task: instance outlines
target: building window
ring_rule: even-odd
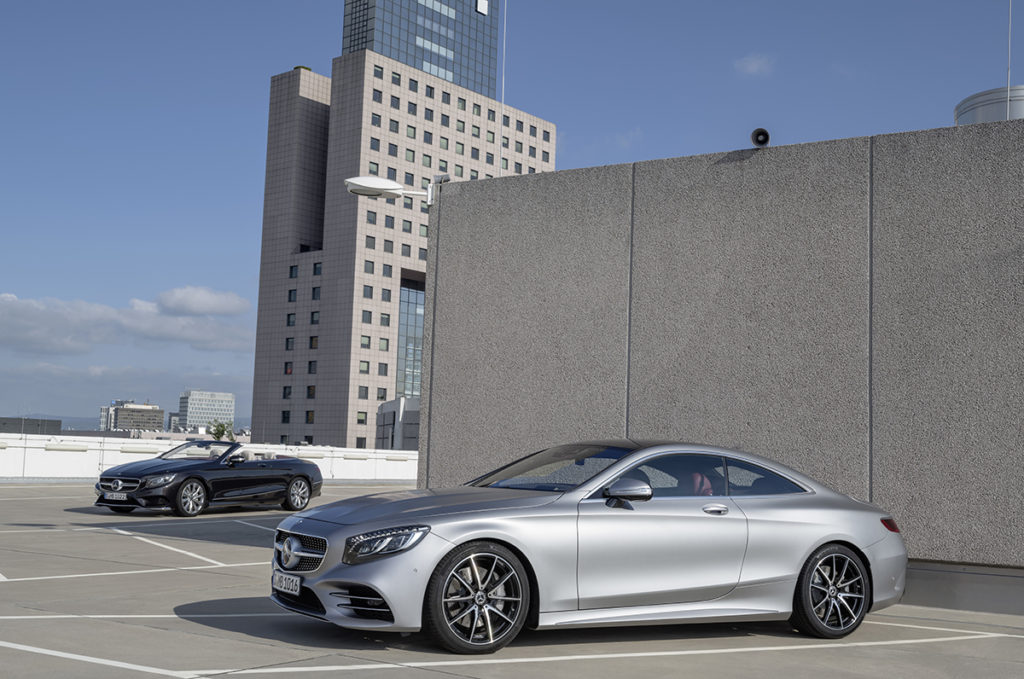
[[[399,85],[401,84],[401,77],[399,73],[395,72],[392,73],[392,79],[391,77],[392,84]]]
[[[358,399],[368,399],[368,386],[358,386]]]
[[[305,424],[314,424],[315,420],[315,411],[307,410],[305,413]]]
[[[486,135],[486,139],[488,143],[494,143],[495,141],[495,136],[493,131],[488,131]]]
[[[449,115],[445,114],[442,113],[441,118],[441,125],[444,127],[449,127],[450,125],[450,119]]]
[[[282,399],[291,399],[292,390],[292,386],[284,386],[282,392]]]
[[[369,374],[369,361],[359,361],[359,374]]]
[[[388,364],[383,362],[378,364],[378,376],[388,376]]]
[[[363,285],[363,298],[369,299],[373,299],[373,286],[367,285]]]
[[[415,185],[415,178],[412,173],[406,172],[404,175],[404,182],[406,185],[413,186]]]
[[[308,385],[306,392],[306,399],[316,399],[316,385]]]
[[[416,130],[415,126],[409,125],[408,124],[406,133],[408,138],[415,139],[416,137]]]
[[[385,253],[393,253],[393,241],[385,239],[383,243],[383,249]]]
[[[372,113],[371,116],[371,125],[375,127],[381,127],[382,120],[380,114]]]
[[[460,110],[466,110],[466,101],[463,97],[459,97],[457,101],[457,108]]]
[[[514,169],[517,174],[521,174],[522,172],[522,165],[520,162],[516,162],[514,166]]]
[[[298,277],[298,265],[293,265],[289,267],[289,278],[294,279]]]
[[[280,444],[284,445],[287,444],[287,435],[283,434],[279,438]]]
[[[362,319],[362,322],[368,324],[372,323],[372,311],[368,310],[363,310],[361,315]]]
[[[391,302],[391,290],[386,288],[381,288],[381,300],[385,302]]]
[[[434,98],[434,92],[435,90],[433,86],[427,85],[425,88],[425,93],[428,99],[429,98]]]
[[[374,262],[370,260],[364,260],[364,273],[373,274],[374,272]]]
[[[386,327],[390,326],[390,314],[384,313],[380,313],[380,325]]]
[[[465,122],[461,120],[457,120],[456,129],[459,132],[464,132],[465,130]]]
[[[432,167],[432,157],[427,154],[422,154],[421,159],[422,165],[428,168]]]
[[[444,137],[439,137],[439,145],[442,150],[447,150],[449,147],[449,139]]]
[[[290,410],[282,410],[281,413],[281,423],[286,424],[290,423]]]
[[[478,171],[474,169],[470,169],[470,179],[475,181],[478,177]]]
[[[424,117],[426,121],[433,121],[434,115],[433,109],[425,108],[424,111]]]
[[[407,112],[412,115],[416,115],[417,111],[417,104],[411,101],[407,103]]]
[[[374,102],[381,103],[383,98],[383,92],[377,89],[373,89],[372,98]]]
[[[470,154],[472,159],[479,160],[480,156],[479,148],[475,147],[471,147],[471,154]]]
[[[489,152],[487,152],[485,158],[485,162],[490,165],[494,165],[494,154]]]
[[[515,141],[515,150],[518,154],[523,152],[523,143],[519,141]]]
[[[423,248],[419,248],[418,256],[419,260],[424,261],[428,260],[427,259],[427,249]]]
[[[357,437],[356,440],[355,447],[358,449],[366,449],[366,437]]]
[[[285,341],[285,350],[290,351],[294,349],[294,337],[288,337]]]
[[[388,179],[393,181],[397,179],[397,170],[392,167],[388,167],[386,175]]]
[[[398,120],[390,119],[389,122],[389,131],[395,133],[399,132],[399,124]]]
[[[418,81],[410,78],[408,84],[409,90],[413,92],[417,92],[418,90]]]
[[[517,120],[516,123],[516,131],[519,132],[523,132],[524,130],[524,124],[522,120]]]
[[[464,170],[463,166],[456,164],[455,167],[455,176],[460,177],[462,177],[464,173],[463,170]]]
[[[442,172],[447,172],[448,165],[448,161],[443,159],[439,159],[438,164],[438,169]]]
[[[532,138],[537,136],[537,127],[534,125],[530,125],[529,130],[529,134]]]
[[[412,233],[412,222],[409,220],[403,220],[403,224],[402,231],[405,233]]]
[[[387,388],[377,388],[377,401],[387,401]]]
[[[433,137],[432,133],[428,131],[424,131],[423,136],[423,140],[425,144],[431,145]]]
[[[390,104],[391,108],[396,109],[400,109],[400,99],[396,96],[391,95],[390,100]]]
[[[546,130],[545,129],[542,133],[542,137],[544,142],[549,142],[550,140],[550,132]]]
[[[321,287],[317,286],[312,288],[312,295],[311,299],[315,301],[321,299]]]
[[[503,136],[502,139],[502,147],[505,148],[509,148],[510,141],[508,137]]]
[[[292,313],[287,314],[286,321],[286,325],[290,327],[296,325],[296,314]]]
[[[383,68],[378,65],[374,65],[373,69],[373,73],[374,77],[379,79],[383,79]]]
[[[385,217],[385,228],[390,229],[394,229],[394,217],[389,215]]]
[[[529,157],[536,157],[536,147],[534,146],[530,146],[528,150],[528,153]]]
[[[284,363],[284,371],[283,369],[284,374],[288,375],[292,374],[293,370],[293,363],[289,361]]]
[[[379,350],[386,352],[389,350],[389,338],[379,338]]]
[[[401,255],[405,257],[411,257],[411,246],[408,244],[402,244],[401,249]]]
[[[312,445],[313,443],[313,436],[309,435],[307,435],[303,437],[303,439],[307,445]]]
[[[314,350],[318,349],[318,336],[309,336],[309,349]]]
[[[362,425],[367,424],[367,411],[357,411],[357,424]]]
[[[405,157],[406,161],[411,162],[415,162],[415,151],[411,149],[406,149]]]
[[[424,224],[420,224],[419,227],[419,235],[423,237],[427,237],[428,235],[428,225]]]
[[[376,240],[374,236],[367,235],[365,238],[365,248],[371,250],[375,249],[375,242]]]
[[[441,99],[443,104],[450,104],[450,93],[445,91],[442,91],[442,95]]]
[[[549,152],[547,151],[542,151],[542,161],[546,163],[550,162],[549,159]]]
[[[382,276],[388,278],[392,277],[392,266],[389,264],[384,264],[382,267]]]
[[[508,168],[508,158],[502,158],[501,161],[501,166],[503,170],[507,170]]]
[[[377,224],[377,213],[373,211],[367,211],[366,216],[366,220],[368,224]]]
[[[322,273],[322,263],[318,262],[317,262],[313,264],[313,275],[321,275]]]
[[[531,174],[532,174],[536,172],[536,169],[533,167],[529,167],[528,169],[528,173]]]
[[[317,374],[317,360],[313,360],[308,362],[307,369],[307,374]]]
[[[378,151],[380,150],[380,139],[372,137],[370,139],[370,146],[371,150]]]
[[[457,155],[464,155],[464,144],[461,142],[457,141],[455,147],[455,151]]]
[[[369,162],[368,171],[370,175],[379,175],[379,166],[377,162]]]
[[[413,199],[406,195],[403,199],[403,207],[406,209],[412,209],[413,205]]]
[[[310,317],[310,324],[313,325],[319,324],[319,319],[320,315],[319,311],[312,311]]]
[[[363,349],[369,349],[371,345],[371,337],[363,335],[360,339],[360,347]]]
[[[388,148],[388,155],[391,156],[397,157],[398,148],[397,144],[389,143]]]

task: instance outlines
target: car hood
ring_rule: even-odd
[[[143,476],[155,474],[183,472],[208,466],[211,460],[191,459],[168,460],[157,458],[139,461],[116,466],[102,472],[103,477],[118,477],[139,478]]]
[[[511,489],[467,486],[458,488],[397,491],[364,496],[343,500],[314,508],[294,515],[340,525],[347,525],[392,519],[402,522],[446,514],[526,508],[548,504],[559,497],[558,493]]]

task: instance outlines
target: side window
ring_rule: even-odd
[[[729,495],[769,495],[799,493],[806,492],[804,488],[775,473],[757,465],[737,460],[727,459],[728,469]]]
[[[653,497],[683,497],[720,496],[726,494],[726,481],[723,459],[717,456],[693,454],[669,454],[650,459],[634,467],[621,476],[625,478],[633,478],[647,482],[653,490]]]

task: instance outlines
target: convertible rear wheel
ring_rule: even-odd
[[[470,654],[491,653],[503,647],[515,638],[525,624],[530,602],[530,589],[525,569],[517,556],[502,545],[485,542],[476,542],[464,545],[450,552],[438,565],[428,583],[425,606],[425,629],[440,645],[452,652]]]
[[[825,638],[840,638],[850,633],[860,625],[867,611],[871,598],[871,585],[866,567],[862,561],[853,551],[842,545],[832,544],[822,546],[811,555],[800,574],[794,598],[794,608],[790,623],[804,634]]]
[[[205,509],[207,502],[207,496],[206,489],[202,482],[195,478],[190,478],[183,482],[175,497],[175,510],[178,515],[188,517],[192,517],[198,515]]]
[[[289,485],[287,489],[286,498],[282,505],[286,510],[293,511],[298,511],[304,509],[308,504],[310,499],[311,493],[309,482],[303,477],[296,477]]]

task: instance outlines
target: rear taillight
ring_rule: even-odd
[[[887,529],[892,532],[899,533],[900,531],[894,519],[890,518],[882,518],[881,522],[885,527]]]

